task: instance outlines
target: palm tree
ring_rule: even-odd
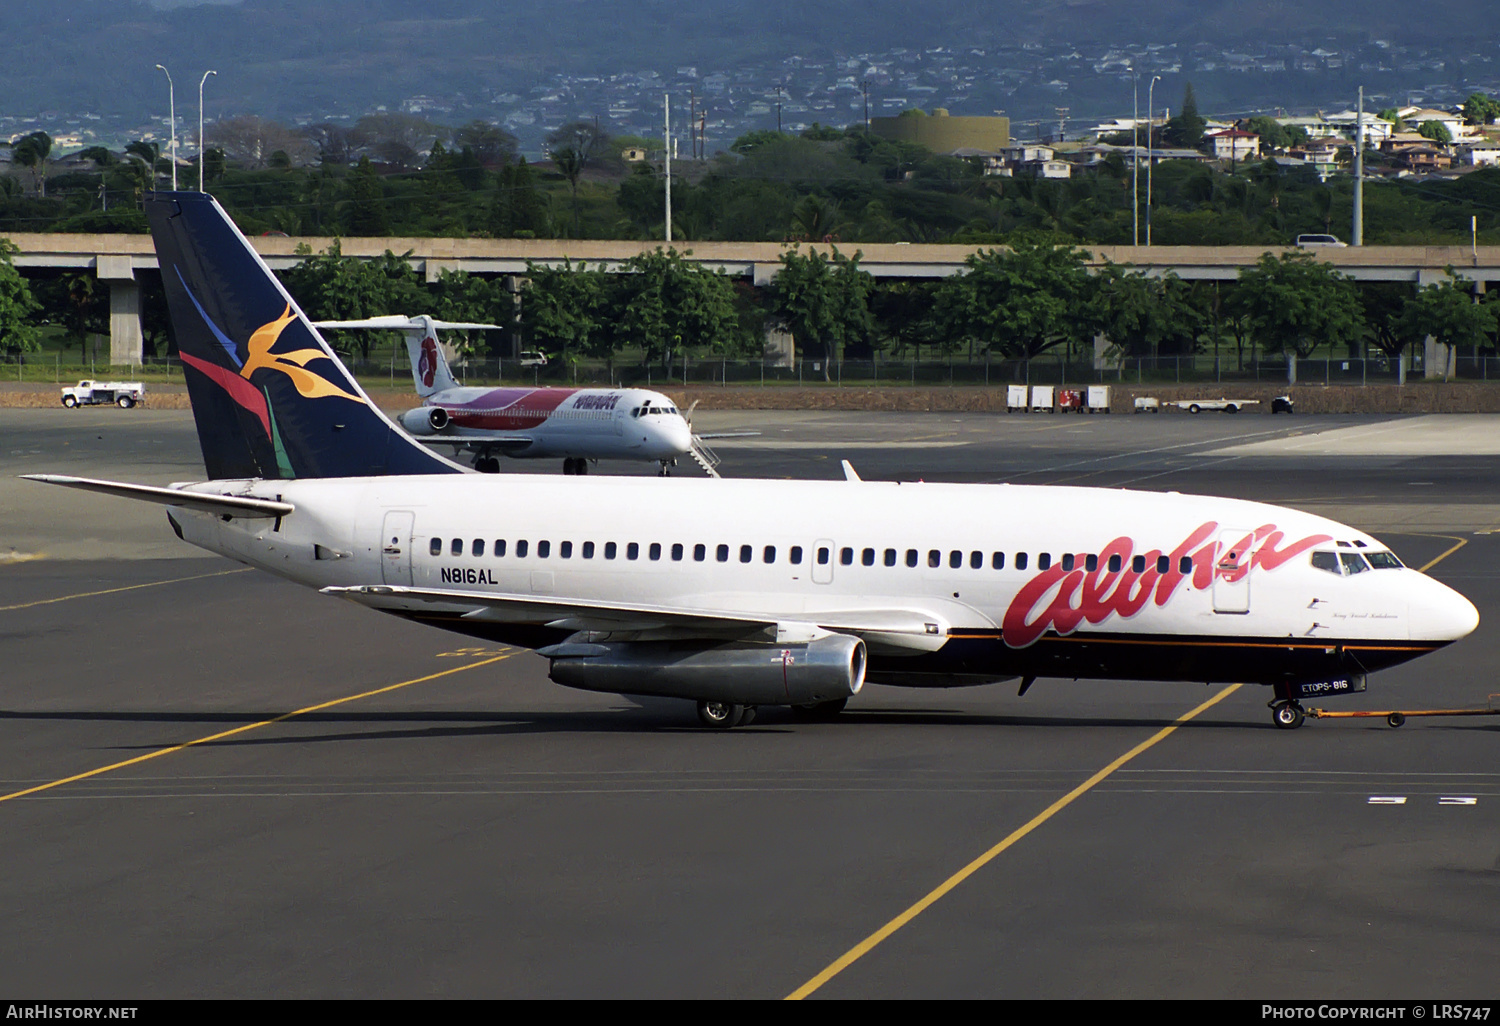
[[[39,197],[45,197],[46,163],[52,147],[52,139],[46,132],[37,131],[12,141],[12,159],[15,164],[33,169],[34,186]]]

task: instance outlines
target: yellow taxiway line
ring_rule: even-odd
[[[1226,688],[1114,760],[944,881],[936,888],[860,942],[818,974],[787,996],[787,1000],[800,1000],[812,994],[938,901],[975,873],[1134,758],[1159,743],[1183,725],[1238,690],[1242,685],[1236,684]]]
[[[24,797],[135,765],[192,747],[203,745],[319,711],[358,700],[375,696],[501,661],[517,654],[517,650],[511,650],[488,658],[420,677],[320,703],[271,718],[157,750],[153,752],[8,794],[0,795],[0,803]]]
[[[0,606],[0,612],[13,611],[78,599],[106,595],[159,586],[247,572],[254,568],[241,567],[234,569],[114,588],[91,592],[81,593],[5,606]]]

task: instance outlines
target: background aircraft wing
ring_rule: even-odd
[[[533,444],[535,440],[529,436],[498,434],[491,435],[475,434],[468,434],[460,436],[413,436],[422,444],[434,446],[448,446],[475,451],[498,449],[502,451],[519,451]]]

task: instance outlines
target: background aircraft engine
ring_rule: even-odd
[[[449,426],[450,418],[446,409],[436,406],[414,408],[401,414],[399,422],[404,429],[414,435],[428,435],[440,433]]]
[[[866,655],[863,642],[853,636],[833,634],[802,644],[737,643],[714,645],[691,642],[564,643],[539,652],[551,659],[550,677],[554,682],[585,690],[754,705],[805,705],[847,698],[859,692],[864,682]]]

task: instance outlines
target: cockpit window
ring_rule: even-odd
[[[1313,551],[1311,558],[1312,567],[1337,575],[1342,575],[1338,553],[1327,551]]]
[[[1346,575],[1352,575],[1364,572],[1370,569],[1363,556],[1356,552],[1339,553]]]
[[[1379,552],[1373,551],[1365,554],[1372,568],[1377,569],[1402,568],[1404,564],[1391,552]]]

